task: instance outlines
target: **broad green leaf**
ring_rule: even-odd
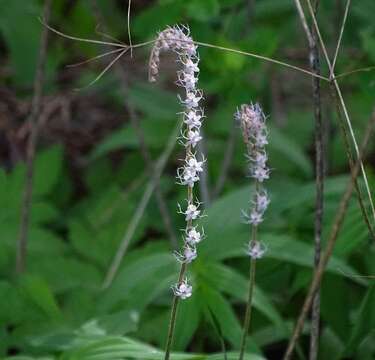
[[[125,257],[124,263],[110,288],[103,294],[100,302],[102,309],[110,309],[119,302],[127,301],[127,306],[131,305],[135,310],[139,310],[161,292],[160,285],[164,291],[172,285],[171,276],[177,279],[178,267],[172,254],[157,252],[155,253],[135,260],[127,263]]]
[[[217,289],[244,302],[247,300],[248,280],[241,274],[225,265],[209,263],[207,264],[201,264],[201,268],[199,270],[203,278]],[[262,290],[256,286],[254,290],[253,300],[253,304],[256,309],[261,312],[275,325],[280,328],[284,328],[283,321],[281,316]]]
[[[184,350],[191,340],[194,335],[197,328],[199,324],[201,313],[200,305],[200,301],[198,298],[199,294],[193,292],[193,296],[187,300],[189,301],[181,301],[179,305],[178,318],[175,330],[174,349],[179,350]]]
[[[239,323],[229,302],[217,291],[213,289],[206,286],[202,287],[202,285],[199,290],[200,295],[203,299],[205,303],[216,317],[219,324],[224,337],[235,347],[239,347],[242,331]]]

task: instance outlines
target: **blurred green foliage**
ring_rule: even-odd
[[[80,91],[79,98],[94,96],[121,120],[121,125],[106,133],[83,154],[82,166],[78,175],[72,169],[64,141],[57,145],[43,138],[37,154],[26,274],[14,277],[15,246],[19,231],[20,209],[25,177],[25,165],[19,161],[0,171],[0,299],[0,357],[17,360],[72,360],[161,359],[165,341],[171,295],[170,286],[176,281],[177,267],[155,200],[151,201],[131,242],[130,248],[112,285],[103,291],[101,284],[146,186],[147,177],[136,135],[123,109],[124,101],[134,107],[140,116],[146,143],[155,159],[161,154],[175,123],[179,106],[171,79],[164,78],[156,85],[147,84],[147,49],[138,49],[125,66],[132,66],[129,90],[125,97],[113,71],[87,90]],[[204,126],[206,139],[210,187],[214,186],[219,175],[236,107],[245,102],[260,101],[270,117],[270,161],[273,176],[268,186],[272,201],[260,237],[268,246],[268,255],[259,265],[254,301],[255,309],[247,356],[249,360],[280,358],[311,279],[313,259],[313,227],[315,195],[313,150],[314,133],[310,79],[304,75],[248,57],[201,47],[201,86],[205,93],[207,119]],[[247,282],[248,260],[243,252],[249,229],[240,222],[240,210],[247,207],[250,192],[240,135],[236,133],[234,154],[223,192],[213,203],[202,220],[207,237],[199,250],[199,257],[189,270],[195,289],[192,298],[182,303],[179,310],[174,349],[179,352],[172,359],[220,360],[220,335],[231,350],[238,350]],[[133,4],[131,28],[134,43],[151,39],[167,25],[188,23],[196,40],[257,53],[308,67],[306,42],[291,0],[259,0],[249,9],[249,2],[242,0],[160,0]],[[360,278],[358,274],[375,274],[375,247],[371,242],[357,202],[353,199],[322,285],[322,331],[320,360],[347,358],[366,360],[375,357],[375,291],[370,279]],[[42,1],[0,0],[1,68],[7,68],[0,75],[1,82],[23,101],[30,100],[42,26],[37,17],[41,15]],[[100,63],[84,66],[67,77],[65,65],[96,55],[105,48],[69,40],[50,34],[47,69],[47,95],[54,96],[86,84],[101,70]],[[375,63],[374,0],[362,0],[352,6],[337,67],[337,74]],[[327,87],[323,84],[324,121],[328,123],[327,157],[328,167],[325,195],[324,240],[327,236],[348,178],[346,157]],[[53,4],[51,24],[67,33],[79,37],[100,38],[94,31],[98,21],[88,0],[75,1],[55,0]],[[374,104],[375,72],[356,73],[341,80],[357,136],[361,137]],[[177,148],[160,180],[176,230],[182,227],[182,220],[176,213],[176,204],[184,199],[184,190],[175,185],[174,172],[182,151]],[[112,35],[126,41],[126,2],[100,0],[98,6]],[[338,34],[339,8],[343,0],[321,3],[319,19],[332,54]],[[367,168],[373,188],[373,158],[369,157]],[[79,124],[80,114],[71,112],[73,124]],[[237,359],[236,353],[228,352],[227,359]]]

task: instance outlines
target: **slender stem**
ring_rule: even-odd
[[[325,160],[323,143],[324,135],[324,128],[322,122],[321,92],[320,79],[316,78],[312,78],[312,84],[313,102],[315,122],[315,153],[316,185],[315,215],[314,228],[314,267],[316,271],[319,264],[321,255],[321,242],[323,215],[324,195],[324,180]],[[310,354],[309,355],[309,360],[315,360],[318,358],[320,325],[320,287],[314,297],[311,316]],[[316,32],[313,27],[311,31],[312,36],[311,38],[312,42],[310,48],[311,70],[317,74],[320,74],[320,61],[319,52],[317,44],[317,39]],[[315,0],[314,9],[316,15],[319,3]]]
[[[252,306],[253,292],[255,283],[256,265],[256,260],[255,258],[251,258],[250,262],[249,281],[249,285],[247,302],[244,323],[243,332],[241,341],[240,350],[239,360],[243,360],[244,355],[246,347],[246,342],[251,320]]]
[[[355,165],[354,157],[351,150],[350,143],[349,135],[345,126],[341,111],[339,100],[333,84],[330,84],[330,92],[331,96],[334,101],[336,108],[337,115],[339,119],[340,129],[342,133],[347,157],[348,157],[349,166],[352,172]],[[373,226],[371,225],[369,216],[364,201],[364,197],[361,189],[358,182],[357,177],[354,184],[358,200],[362,214],[370,234],[373,240],[375,241],[375,234]]]
[[[240,348],[239,360],[243,360],[244,355],[246,348],[247,335],[248,335],[251,319],[252,306],[253,292],[255,284],[256,262],[256,258],[252,256],[250,261],[249,280],[249,284],[248,295],[245,313],[244,323],[242,337],[241,341]],[[254,244],[257,240],[258,225],[252,225],[251,230],[251,235],[250,244]],[[255,181],[255,193],[258,193],[260,186],[259,181]],[[247,148],[250,149],[251,144],[247,143]],[[251,153],[251,151],[248,152]]]
[[[171,350],[173,341],[176,322],[177,310],[178,309],[179,297],[175,295],[174,296],[171,309],[171,315],[168,330],[167,340],[165,354],[164,360],[169,360]],[[183,262],[181,266],[179,275],[177,288],[181,285],[184,279],[185,274],[187,270],[187,263]],[[188,202],[189,204],[193,203],[194,199],[193,188],[188,185],[187,192]],[[193,225],[193,220],[189,219],[187,222],[186,227],[187,230],[191,229]],[[191,145],[189,145],[186,150],[187,157],[191,155],[192,151]]]
[[[129,45],[131,49],[131,57],[133,56],[132,49],[132,41],[130,25],[131,11],[131,0],[128,0],[127,18],[127,25],[128,35]]]
[[[351,2],[351,0],[347,0],[344,16],[340,30],[340,33],[336,48],[333,61],[332,64],[332,71],[334,71],[340,48],[344,31],[348,15]]]
[[[27,250],[28,236],[30,217],[30,213],[32,202],[34,167],[35,152],[39,134],[39,120],[42,104],[42,93],[45,74],[45,64],[47,55],[48,37],[48,33],[47,28],[43,28],[40,41],[40,47],[36,72],[34,83],[34,92],[32,101],[31,110],[28,120],[31,130],[27,145],[26,154],[26,180],[22,202],[20,228],[19,236],[17,244],[16,265],[16,272],[21,273],[25,270],[26,264]],[[46,0],[44,4],[44,18],[48,20],[50,16],[51,8],[51,0]]]
[[[299,316],[292,336],[290,340],[285,354],[282,360],[290,360],[298,339],[300,335],[306,318],[308,314],[314,297],[317,290],[320,285],[326,266],[332,254],[338,236],[348,208],[349,202],[355,186],[355,181],[360,169],[361,160],[365,149],[371,136],[375,121],[375,112],[374,112],[368,126],[361,148],[360,157],[357,161],[351,174],[351,178],[343,195],[334,221],[331,230],[326,249],[321,258],[317,269],[314,274],[310,287]]]
[[[168,328],[167,340],[165,354],[164,360],[169,360],[172,345],[174,336],[174,332],[176,323],[177,313],[179,301],[179,297],[175,295],[173,298],[173,302],[172,303],[170,320]],[[186,272],[186,263],[182,263],[179,275],[179,279],[178,284],[181,284],[183,280],[184,276]]]

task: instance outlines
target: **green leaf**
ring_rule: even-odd
[[[199,0],[190,0],[187,5],[187,12],[189,16],[193,19],[200,21],[207,21],[217,16],[219,13],[220,8],[218,0],[207,0],[203,1]]]
[[[354,327],[351,333],[350,338],[344,353],[347,356],[354,354],[356,350],[361,343],[371,333],[375,332],[375,285],[372,285],[369,289],[362,303],[357,317],[355,323]]]
[[[199,272],[209,284],[213,286],[218,290],[222,291],[235,298],[244,302],[247,300],[248,279],[247,279],[241,274],[225,265],[209,263],[201,264]],[[267,296],[257,285],[254,290],[253,299],[253,306],[262,313],[275,325],[281,329],[284,329],[283,320],[281,316],[269,300]]]
[[[138,149],[139,145],[138,138],[134,128],[129,125],[127,125],[112,133],[96,146],[90,155],[90,160],[94,160],[111,152],[125,148],[132,149]],[[170,121],[153,121],[155,119],[145,118],[141,125],[144,135],[146,143],[150,149],[162,149],[167,141],[173,128],[173,123]],[[178,121],[176,116],[172,121]]]
[[[97,340],[95,337],[91,340],[81,341],[81,345],[65,353],[61,358],[61,360],[122,360],[126,359],[141,360],[162,360],[164,357],[164,352],[155,348],[130,339],[129,338],[121,337],[97,336]],[[175,360],[204,360],[204,356],[198,355],[173,353],[171,358]]]
[[[159,85],[137,84],[130,89],[128,97],[128,101],[138,110],[145,114],[150,119],[147,121],[157,121],[154,119],[159,119],[162,121],[166,119],[177,118],[176,113],[181,111],[176,94],[162,90]]]
[[[206,286],[201,286],[199,290],[199,295],[203,298],[205,303],[213,314],[215,314],[217,320],[220,325],[224,338],[228,340],[232,345],[238,348],[239,346],[242,333],[242,330],[240,325],[229,302],[217,291],[213,289]]]
[[[192,339],[199,324],[200,320],[201,311],[200,306],[200,299],[197,297],[200,295],[193,292],[193,295],[186,301],[180,302],[177,322],[175,330],[174,349],[179,350],[184,350]]]
[[[16,84],[24,86],[32,84],[36,66],[36,62],[39,46],[39,42],[42,25],[38,22],[37,18],[40,14],[41,9],[38,2],[34,0],[27,1],[26,3],[22,0],[13,0],[10,2],[6,0],[0,0],[0,30],[5,40],[9,51],[13,77]]]
[[[269,136],[272,141],[270,141],[269,146],[271,153],[270,157],[271,161],[271,165],[276,164],[284,163],[288,162],[292,163],[303,173],[305,177],[311,177],[312,173],[312,166],[310,161],[301,148],[292,139],[282,132],[275,127],[271,127]]]
[[[34,186],[33,191],[35,196],[43,196],[50,193],[51,191],[57,183],[61,174],[63,154],[61,146],[54,146],[38,154],[35,161],[34,178]]]
[[[49,319],[54,320],[58,320],[62,318],[62,315],[60,309],[52,292],[46,282],[42,278],[34,276],[25,276],[22,280],[22,290],[27,298],[43,312]]]
[[[101,309],[110,309],[120,302],[126,302],[127,306],[131,308],[135,311],[139,311],[162,292],[167,290],[173,284],[173,280],[177,277],[178,271],[178,267],[172,254],[168,253],[157,252],[147,256],[141,257],[132,261],[125,262],[111,286],[102,296],[100,303]]]

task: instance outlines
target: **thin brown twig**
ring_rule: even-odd
[[[343,73],[335,76],[332,80],[335,80],[340,79],[359,72],[367,72],[375,70],[375,66],[370,66],[368,67],[367,67],[356,69],[349,71]]]
[[[319,264],[321,255],[321,242],[324,204],[324,173],[326,166],[324,161],[325,159],[323,143],[324,135],[324,129],[322,122],[322,116],[321,93],[320,79],[316,78],[312,78],[312,84],[313,102],[315,122],[315,147],[316,191],[315,210],[314,233],[314,249],[315,253],[314,260],[314,269],[316,270]],[[319,346],[320,322],[320,288],[318,288],[314,297],[311,314],[310,347],[309,360],[315,360],[318,358]],[[316,33],[312,28],[312,43],[310,47],[310,51],[311,70],[320,75],[320,59],[317,41],[317,37]],[[319,3],[315,0],[314,9],[316,15]]]
[[[361,146],[360,157],[356,162],[353,170],[351,174],[351,178],[347,186],[340,203],[330,233],[326,248],[320,260],[319,265],[315,272],[306,297],[292,336],[290,340],[285,354],[283,358],[285,360],[290,360],[302,330],[303,325],[311,307],[315,294],[321,283],[325,268],[328,263],[334,249],[334,247],[347,212],[348,207],[355,185],[355,180],[359,173],[361,160],[372,133],[375,122],[375,111],[372,115]]]
[[[321,253],[321,241],[323,214],[324,175],[325,168],[323,143],[324,135],[324,128],[322,123],[321,92],[320,81],[316,78],[312,78],[312,87],[313,103],[315,123],[315,149],[316,191],[315,210],[314,233],[314,269],[316,271],[320,261]],[[317,44],[317,35],[313,27],[310,30],[301,5],[299,1],[294,0],[309,46],[309,50],[310,66],[312,71],[320,74],[320,61],[319,52]],[[310,347],[309,360],[316,360],[318,355],[319,345],[320,315],[320,289],[318,288],[313,300],[311,315],[310,342]],[[314,6],[314,11],[316,15],[319,3],[315,1]]]
[[[307,70],[282,61],[265,56],[253,53],[232,48],[225,47],[203,42],[196,41],[192,41],[194,44],[223,51],[235,53],[241,55],[252,57],[261,60],[279,65],[291,69],[295,70],[314,77],[317,77],[317,75]],[[65,34],[58,30],[53,28],[49,25],[42,19],[39,19],[40,22],[50,30],[58,35],[68,39],[83,42],[96,44],[126,48],[130,48],[129,45],[125,45],[121,43],[100,41],[99,40],[83,38]],[[130,47],[133,49],[142,47],[153,44],[157,40],[155,39],[145,42],[134,44]],[[330,80],[329,78],[320,75],[319,78],[326,81]],[[180,38],[179,41],[183,41]]]
[[[309,10],[314,26],[316,32],[327,64],[329,69],[330,75],[331,92],[335,98],[337,94],[338,103],[342,111],[344,116],[343,116],[349,130],[349,133],[353,143],[357,159],[360,161],[360,167],[365,186],[371,209],[373,220],[375,220],[375,207],[372,198],[370,188],[368,181],[366,172],[363,163],[359,157],[360,153],[350,118],[347,107],[342,94],[341,89],[336,79],[328,53],[318,25],[316,17],[310,0],[306,0]],[[339,110],[338,115],[341,121],[341,113]],[[347,148],[347,152],[351,152],[350,148]],[[369,219],[367,218],[366,223],[370,223]],[[363,216],[367,217],[367,211]],[[341,127],[346,131],[345,126]],[[361,193],[357,194],[361,197]],[[345,26],[344,22],[342,26]],[[359,200],[363,202],[363,199]]]
[[[42,96],[45,73],[45,66],[47,54],[48,38],[48,32],[46,28],[43,28],[41,33],[39,53],[34,84],[34,89],[30,115],[27,120],[31,129],[29,138],[27,143],[26,156],[26,181],[22,200],[21,215],[19,238],[17,244],[16,267],[16,272],[21,273],[25,270],[26,264],[29,226],[32,201],[33,187],[34,163],[36,147],[39,133],[39,123],[38,125],[42,104]],[[49,20],[51,9],[51,0],[45,0],[43,13],[45,19]]]

